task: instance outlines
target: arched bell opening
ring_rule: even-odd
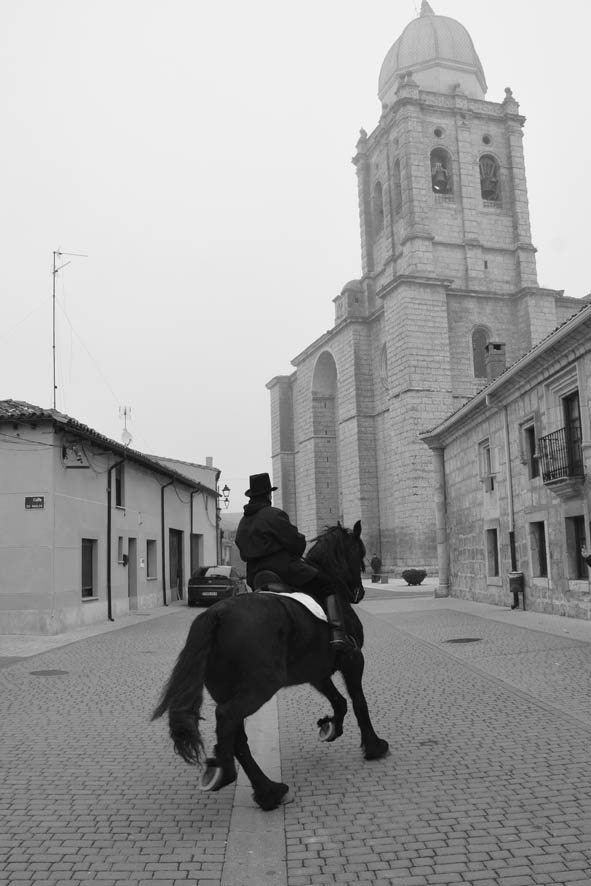
[[[439,147],[432,150],[430,157],[431,180],[433,193],[441,195],[453,195],[453,186],[452,163],[450,154],[444,149]]]
[[[378,236],[383,232],[384,226],[384,212],[383,189],[382,185],[380,181],[376,181],[374,186],[372,202],[373,212],[373,229],[374,237]]]
[[[483,201],[499,203],[501,198],[500,181],[500,171],[499,164],[495,157],[490,154],[480,156],[479,166],[481,194]]]
[[[487,378],[486,359],[486,347],[491,338],[490,330],[483,326],[478,326],[473,329],[471,338],[473,373],[475,378]]]

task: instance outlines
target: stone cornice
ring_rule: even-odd
[[[377,125],[364,141],[363,152],[358,151],[352,161],[355,165],[385,136],[396,123],[396,118],[400,110],[413,105],[426,110],[458,111],[470,118],[491,119],[517,124],[521,131],[527,119],[518,112],[518,104],[513,101],[492,102],[484,99],[476,99],[461,95],[434,92],[426,90],[409,89],[409,94],[402,95],[383,111]],[[461,108],[458,103],[458,98],[461,98]]]
[[[296,373],[294,372],[290,374],[279,375],[275,376],[266,383],[266,389],[270,390],[279,385],[282,381],[286,380],[290,383],[295,379]]]
[[[403,285],[428,286],[450,288],[453,282],[452,280],[445,278],[433,277],[418,275],[398,275],[391,281],[384,285],[376,294],[376,298],[382,299]]]

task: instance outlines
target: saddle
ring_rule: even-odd
[[[254,576],[254,592],[262,594],[270,593],[285,597],[303,606],[316,618],[324,622],[328,621],[327,615],[317,601],[308,594],[295,590],[290,586],[281,580],[278,575],[270,570],[262,570]]]
[[[277,574],[270,570],[262,570],[256,573],[254,580],[254,592],[290,593],[293,589],[284,582],[281,579]]]

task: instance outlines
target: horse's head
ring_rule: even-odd
[[[366,549],[361,537],[361,522],[357,521],[352,530],[345,528],[339,522],[336,526],[328,528],[319,536],[315,540],[313,546],[305,558],[318,566],[336,580],[334,589],[343,593],[351,603],[359,603],[365,594],[362,582],[362,574],[365,570],[364,560],[366,553]]]

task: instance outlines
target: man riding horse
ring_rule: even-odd
[[[251,500],[244,507],[244,514],[238,526],[235,541],[242,559],[247,565],[247,582],[254,591],[256,574],[264,570],[272,571],[288,586],[285,590],[296,589],[308,594],[324,603],[331,628],[331,645],[335,650],[348,651],[356,647],[354,641],[346,634],[341,606],[332,586],[330,578],[314,566],[302,559],[306,546],[306,538],[290,520],[286,512],[272,505],[271,493],[278,488],[272,485],[268,473],[250,475],[250,487],[244,494]]]

